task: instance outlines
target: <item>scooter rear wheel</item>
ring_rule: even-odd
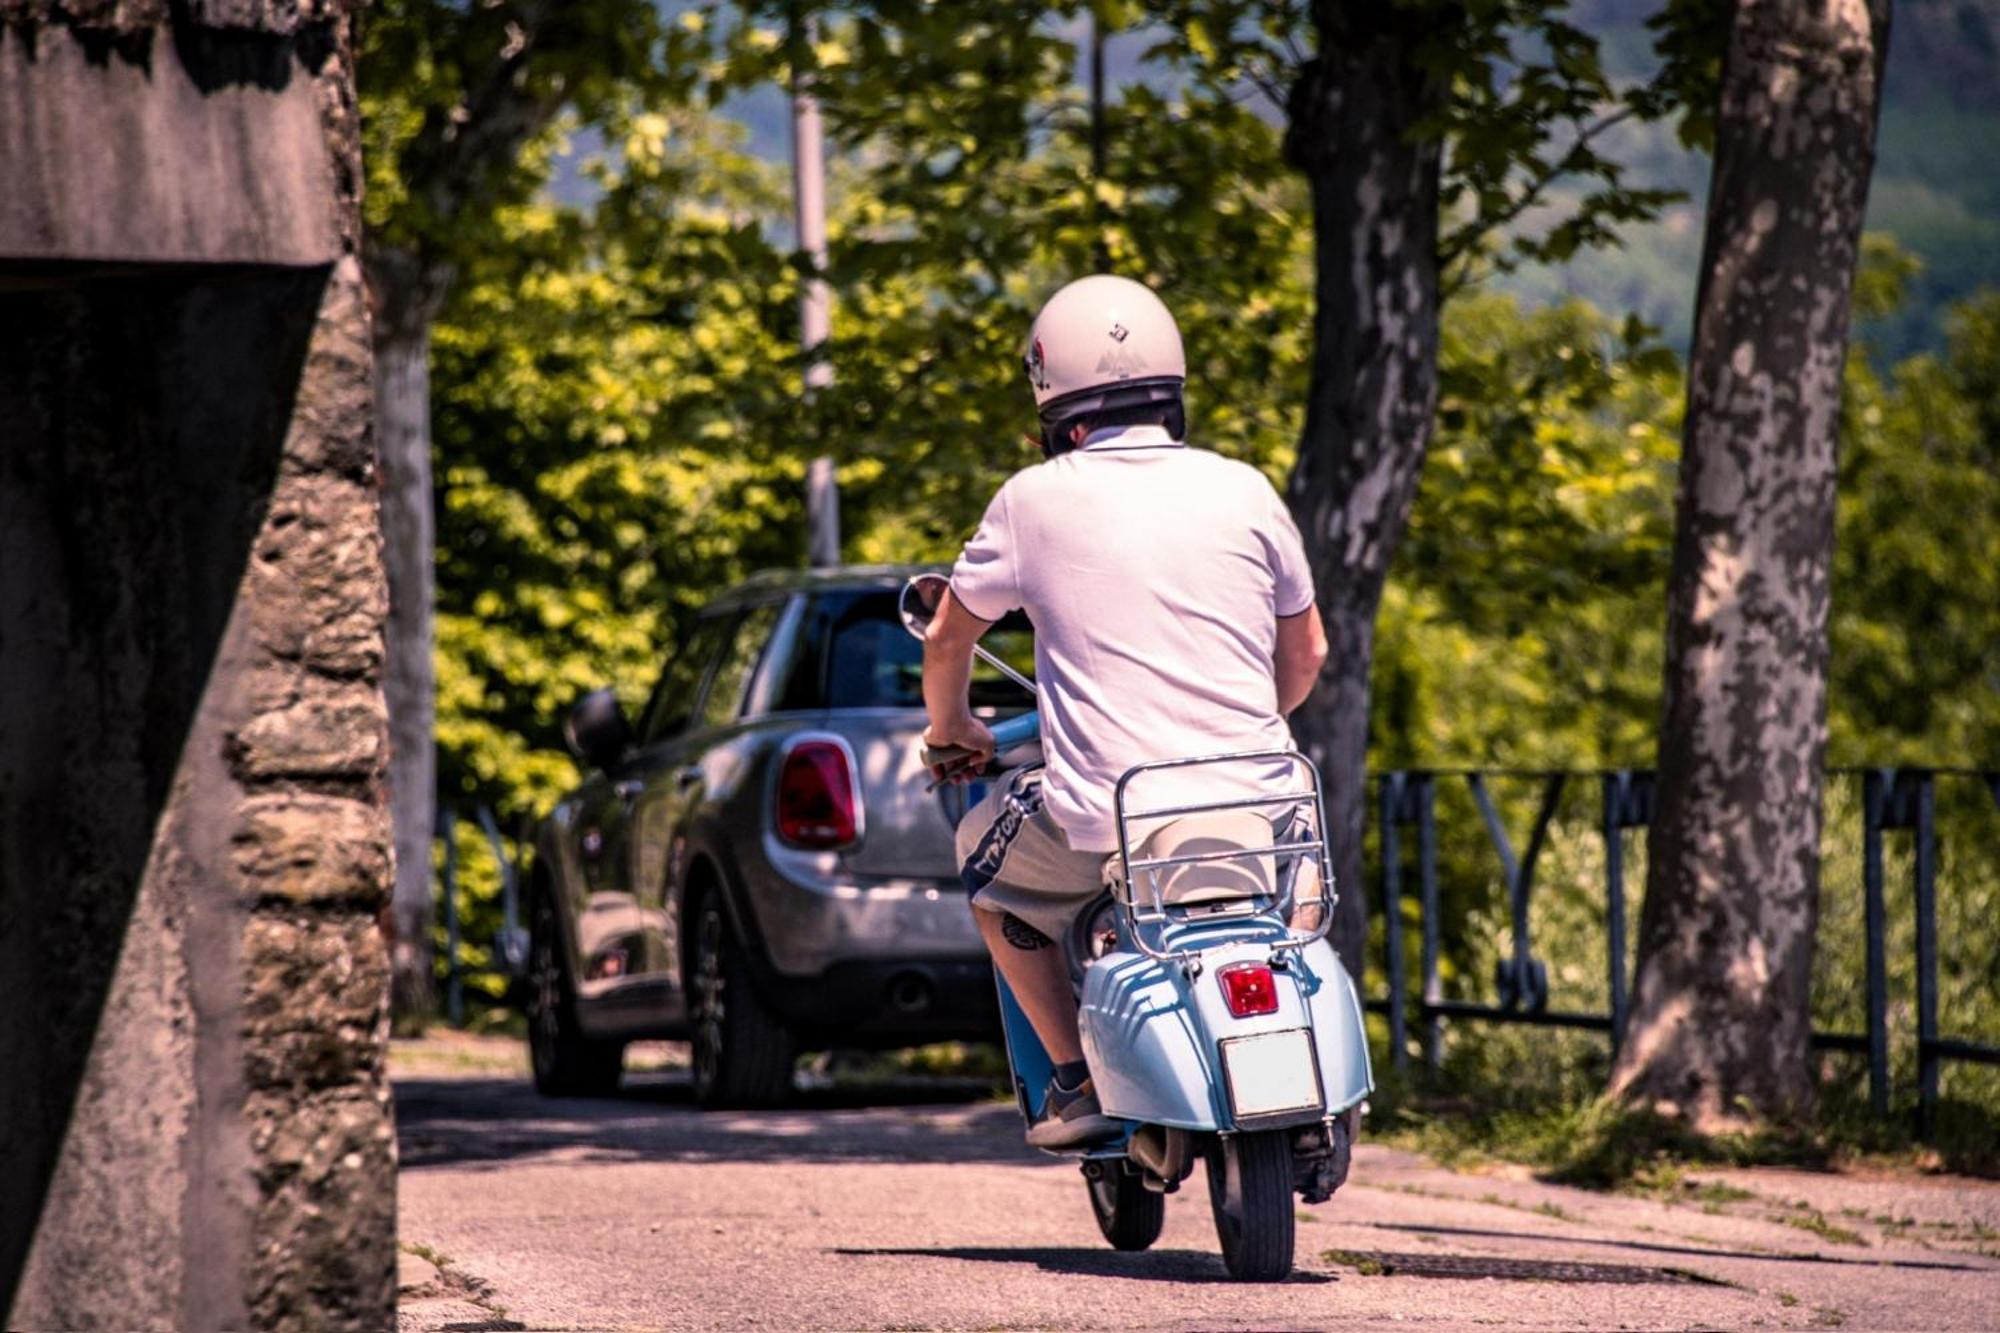
[[[1295,1239],[1291,1137],[1287,1130],[1222,1135],[1207,1155],[1207,1172],[1211,1205],[1225,1263],[1232,1277],[1246,1281],[1280,1281],[1292,1271]]]
[[[1121,1251],[1144,1251],[1160,1237],[1164,1225],[1165,1195],[1146,1189],[1138,1173],[1129,1169],[1121,1162],[1107,1161],[1097,1178],[1085,1178],[1092,1208],[1101,1233],[1114,1248]]]

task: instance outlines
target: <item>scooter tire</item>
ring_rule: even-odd
[[[1122,1251],[1143,1251],[1157,1241],[1164,1227],[1165,1196],[1145,1187],[1140,1176],[1118,1162],[1106,1162],[1101,1174],[1095,1179],[1085,1179],[1094,1216],[1105,1239],[1113,1248]]]
[[[1231,1276],[1242,1281],[1272,1282],[1284,1280],[1292,1272],[1295,1242],[1291,1135],[1286,1130],[1231,1134],[1219,1138],[1207,1157],[1207,1171],[1211,1205],[1225,1264]]]

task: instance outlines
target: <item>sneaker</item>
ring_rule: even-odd
[[[1120,1131],[1119,1123],[1103,1113],[1091,1080],[1086,1078],[1076,1090],[1061,1089],[1052,1078],[1045,1097],[1042,1117],[1027,1130],[1027,1144],[1040,1148],[1070,1147],[1115,1138]]]

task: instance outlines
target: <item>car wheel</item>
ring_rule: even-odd
[[[553,903],[545,892],[536,895],[531,927],[527,1006],[527,1021],[534,1086],[544,1096],[602,1096],[617,1092],[621,1076],[624,1043],[589,1038],[581,1033],[575,1012],[575,992],[558,932]]]
[[[716,895],[704,895],[697,913],[691,1002],[693,1083],[696,1103],[704,1107],[762,1107],[782,1104],[792,1093],[797,1043],[756,990],[741,944],[737,941]]]

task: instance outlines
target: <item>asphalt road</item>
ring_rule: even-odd
[[[442,1071],[398,1077],[405,1329],[1300,1329],[1420,1325],[1430,1328],[2000,1328],[2000,1185],[1951,1178],[1834,1176],[1762,1169],[1703,1175],[1730,1188],[1679,1203],[1550,1187],[1521,1174],[1450,1173],[1409,1154],[1364,1144],[1346,1189],[1299,1216],[1297,1274],[1286,1284],[1231,1283],[1218,1256],[1200,1173],[1169,1201],[1165,1235],[1150,1253],[1116,1254],[1098,1238],[1076,1168],[1023,1148],[1014,1109],[949,1083],[808,1094],[799,1109],[770,1113],[698,1113],[675,1073],[633,1075],[618,1099],[543,1101],[517,1075]]]

